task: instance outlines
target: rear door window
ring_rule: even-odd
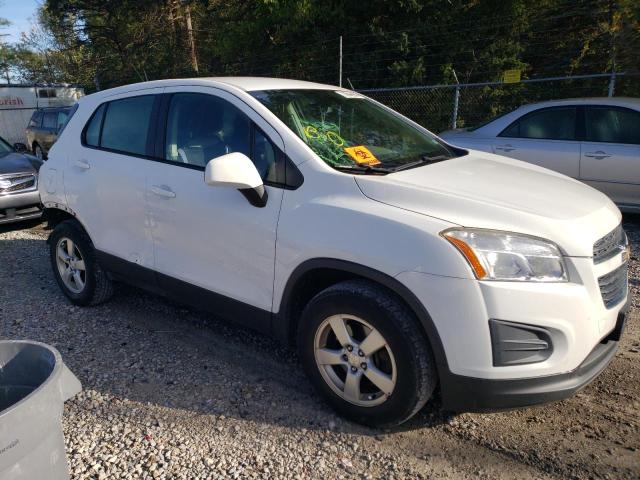
[[[552,108],[547,108],[529,113],[514,122],[499,134],[500,137],[535,139],[562,140],[576,140],[576,125],[577,111],[576,107],[556,107]]]
[[[120,152],[141,155],[146,153],[147,138],[151,121],[153,107],[155,96],[151,95],[132,97],[110,102],[107,105],[101,133],[100,144],[102,148],[113,150]]]
[[[640,112],[625,108],[620,107],[598,106],[588,106],[585,111],[585,140],[589,142],[622,143],[620,144],[640,144]]]
[[[46,112],[44,115],[42,124],[42,128],[48,129],[55,130],[57,126],[57,113],[55,112]]]

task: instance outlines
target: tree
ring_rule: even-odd
[[[338,84],[338,37],[344,36],[344,83],[363,88],[463,82],[499,81],[505,69],[518,68],[527,77],[602,73],[612,71],[637,70],[640,63],[639,5],[637,0],[381,0],[329,0],[318,2],[307,0],[97,0],[46,0],[38,17],[39,30],[20,42],[17,66],[21,78],[61,78],[93,89],[95,83],[103,88],[150,79],[202,75],[269,75]],[[497,88],[486,101],[501,103],[506,94]]]

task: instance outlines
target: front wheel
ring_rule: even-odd
[[[317,390],[339,413],[357,422],[377,427],[397,425],[407,420],[423,407],[434,391],[437,381],[436,371],[427,338],[412,312],[392,293],[372,283],[358,280],[342,282],[321,292],[310,301],[302,315],[298,341],[301,359],[306,372]]]
[[[37,144],[35,144],[33,148],[34,155],[39,159],[42,160],[46,160],[44,152],[41,146]]]

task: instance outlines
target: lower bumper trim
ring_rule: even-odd
[[[43,213],[40,205],[33,205],[33,206],[14,208],[8,208],[0,211],[0,225],[5,224],[41,218]]]
[[[626,313],[623,311],[619,314],[615,329],[595,347],[579,367],[570,372],[556,375],[518,379],[499,380],[468,377],[450,373],[441,377],[442,404],[445,410],[461,412],[478,412],[497,411],[530,406],[561,400],[569,397],[589,384],[602,372],[615,356],[621,335],[625,325]]]

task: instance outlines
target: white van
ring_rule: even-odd
[[[95,305],[110,297],[113,281],[125,281],[209,310],[296,345],[311,382],[335,409],[353,420],[372,425],[392,425],[406,421],[425,404],[439,384],[445,410],[480,411],[521,407],[565,398],[592,381],[613,358],[623,329],[628,292],[627,271],[628,245],[619,210],[605,195],[561,174],[504,157],[453,147],[394,111],[351,90],[299,81],[262,78],[212,78],[156,81],[117,88],[84,97],[41,169],[40,193],[53,231],[49,240],[53,272],[64,294],[77,305]]]
[[[21,84],[0,86],[0,136],[11,144],[18,143],[27,144],[30,151],[33,147],[28,141],[25,130],[28,126],[35,111],[41,108],[58,107],[71,107],[85,94],[82,88],[67,84]]]

